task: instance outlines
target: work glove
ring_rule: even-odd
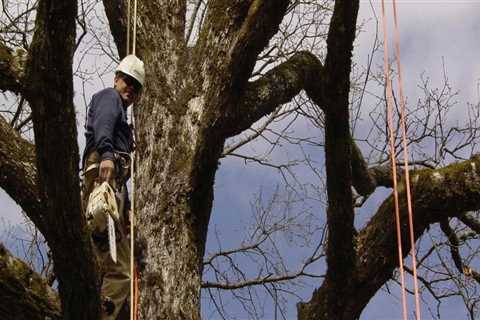
[[[113,161],[109,159],[105,159],[100,162],[99,173],[100,182],[106,181],[109,182],[111,181],[114,175],[114,171],[115,167]]]

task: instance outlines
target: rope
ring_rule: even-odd
[[[132,193],[131,202],[130,241],[130,273],[131,277],[130,288],[130,304],[131,302],[130,311],[130,319],[137,319],[136,314],[138,289],[136,267],[135,269],[134,252],[135,226],[136,221],[135,220],[135,169],[134,171],[135,163],[135,151],[132,151],[131,156],[131,185]],[[134,127],[134,121],[133,110],[131,110],[131,118],[133,129]]]
[[[130,319],[138,319],[139,282],[139,277],[135,267],[134,254],[135,224],[135,170],[135,153],[134,149],[131,153],[131,186],[132,192],[130,226],[130,274],[131,278],[130,283]],[[127,7],[127,34],[126,55],[128,55],[130,51],[130,35],[131,13],[131,1],[128,0]],[[132,55],[136,55],[136,36],[137,14],[137,0],[134,0],[133,27]],[[135,125],[133,109],[132,106],[130,113],[131,124],[132,126],[132,131],[135,132]],[[135,137],[134,133],[132,137]],[[134,139],[134,145],[135,143],[135,138]]]
[[[390,158],[392,167],[393,189],[396,225],[397,242],[401,284],[402,291],[401,292],[401,296],[403,315],[403,319],[407,320],[407,308],[406,301],[405,284],[403,260],[403,254],[401,242],[401,237],[400,219],[398,193],[395,149],[394,140],[392,106],[392,90],[390,80],[390,69],[388,61],[388,53],[387,30],[386,18],[384,0],[382,0],[382,13],[383,29],[384,51],[384,69],[386,85],[387,109],[387,119],[389,138]]]
[[[398,254],[402,292],[402,297],[403,319],[407,320],[407,312],[405,282],[403,262],[402,242],[401,235],[399,206],[398,195],[396,160],[393,124],[392,90],[390,78],[390,67],[388,61],[388,52],[387,25],[384,0],[382,0],[382,13],[383,29],[384,51],[384,67],[386,82],[387,108],[387,119],[389,134],[390,157],[392,166],[392,177],[394,189],[394,196],[397,238]],[[409,234],[411,249],[415,293],[416,311],[416,319],[420,320],[420,307],[416,264],[413,222],[413,215],[410,184],[408,157],[408,145],[406,136],[405,113],[405,101],[403,91],[403,84],[401,73],[400,50],[399,41],[398,22],[396,4],[396,0],[393,0],[394,24],[394,44],[397,63],[398,75],[398,83],[400,94],[400,121],[402,133],[402,140],[407,201],[409,228]]]
[[[134,0],[134,16],[133,33],[133,48],[132,52],[134,56],[136,53],[136,34],[137,16],[137,0]]]
[[[135,318],[130,318],[133,319],[138,319],[139,315],[139,307],[138,309],[139,301],[139,276],[138,271],[137,269],[134,275],[135,292],[134,297],[134,314]]]
[[[398,74],[397,78],[400,96],[400,119],[402,134],[402,139],[405,177],[407,200],[408,217],[411,252],[410,252],[412,261],[415,299],[416,311],[416,319],[421,320],[421,314],[418,284],[417,270],[416,265],[417,264],[415,250],[414,229],[413,218],[412,201],[410,183],[408,155],[408,145],[406,136],[405,103],[401,68],[400,53],[400,43],[398,27],[398,22],[396,0],[393,0],[392,4],[393,8],[394,24],[394,40]]]
[[[128,0],[127,5],[127,31],[126,48],[126,55],[130,54],[129,53],[130,47],[130,22],[131,24],[130,17],[130,6],[131,8],[130,0]]]

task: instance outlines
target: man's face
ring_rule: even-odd
[[[140,95],[141,87],[140,83],[136,80],[128,75],[119,73],[115,77],[114,84],[114,88],[118,91],[125,106],[128,106],[137,101]]]

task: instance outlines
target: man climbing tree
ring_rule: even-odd
[[[133,136],[127,120],[127,107],[138,101],[144,82],[145,74],[143,62],[134,55],[129,55],[122,60],[116,70],[113,88],[104,89],[94,95],[89,107],[86,129],[86,145],[84,153],[84,166],[85,176],[82,202],[86,211],[88,221],[91,227],[97,255],[101,262],[102,272],[102,319],[116,319],[121,309],[127,310],[126,298],[129,294],[130,284],[130,240],[128,236],[129,206],[126,183],[130,175],[130,154],[133,150]],[[108,220],[116,216],[117,223],[115,240],[109,240],[109,235]],[[122,316],[117,319],[128,319],[129,311],[124,311]],[[114,209],[112,214],[104,209],[108,207],[109,201]],[[107,182],[116,192],[108,192],[109,187],[102,183]],[[110,244],[111,241],[117,241],[116,247]]]
[[[325,10],[330,18],[323,56],[309,51],[278,52],[280,57],[263,72],[254,72],[257,61],[267,46],[282,43],[274,38],[282,22],[300,2],[284,0],[219,0],[197,1],[207,9],[191,23],[185,18],[198,7],[189,7],[190,1],[138,1],[137,55],[149,66],[145,81],[149,86],[134,113],[136,125],[138,188],[135,193],[137,204],[140,283],[140,319],[200,319],[200,296],[206,241],[212,206],[215,175],[227,139],[242,133],[263,117],[271,114],[303,92],[320,111],[317,115],[324,125],[328,208],[327,212],[328,240],[325,245],[326,271],[309,301],[298,304],[298,319],[357,319],[371,298],[390,279],[398,266],[391,198],[386,199],[362,230],[355,230],[353,191],[366,198],[378,187],[390,186],[390,181],[380,168],[369,168],[351,135],[349,108],[350,78],[359,0],[336,0],[333,6],[315,5],[315,10]],[[36,10],[35,26],[24,55],[19,55],[7,42],[0,39],[0,88],[25,97],[32,111],[35,146],[22,138],[4,119],[0,117],[0,185],[18,203],[45,238],[51,251],[64,319],[99,319],[101,310],[101,278],[96,266],[86,221],[81,209],[78,162],[79,157],[73,96],[72,66],[76,45],[77,0],[39,0]],[[478,222],[466,213],[480,208],[480,158],[474,157],[442,169],[429,169],[412,173],[416,219],[415,240],[432,224],[442,221],[447,231],[449,218],[456,217],[478,234]],[[127,20],[126,1],[102,0],[119,57],[125,57]],[[113,149],[100,151],[102,158],[100,175],[107,179],[113,165],[106,154]],[[32,296],[32,291],[4,290],[13,296]],[[472,276],[475,271],[463,260],[459,265]],[[198,28],[197,38],[189,38],[194,25]],[[409,243],[404,243],[404,254],[410,250]],[[228,287],[228,282],[217,285]]]

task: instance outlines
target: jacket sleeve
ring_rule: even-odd
[[[95,112],[93,122],[93,128],[95,133],[94,140],[95,148],[100,155],[101,160],[109,159],[114,160],[113,150],[114,152],[114,130],[117,122],[121,114],[121,102],[117,92],[113,90],[105,90],[97,95],[95,103]]]

